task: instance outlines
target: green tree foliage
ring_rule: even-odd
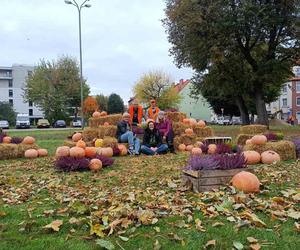
[[[265,105],[273,94],[278,94],[282,84],[292,75],[291,68],[299,57],[300,50],[299,43],[299,0],[284,1],[218,0],[213,1],[207,0],[192,1],[188,0],[167,0],[166,17],[164,21],[169,40],[172,44],[171,54],[173,55],[178,66],[190,66],[199,74],[210,74],[214,66],[229,55],[236,54],[241,55],[241,63],[247,65],[247,85],[239,83],[235,88],[246,87],[246,92],[251,93],[250,97],[255,105],[259,124],[269,124]],[[221,92],[222,88],[214,88]]]
[[[7,102],[0,102],[0,120],[6,120],[8,121],[10,125],[15,125],[16,117],[16,112],[14,110],[12,105]]]
[[[98,104],[99,111],[107,111],[108,107],[108,96],[102,95],[104,94],[98,94],[100,95],[96,95],[95,97]]]
[[[55,61],[51,61],[41,60],[39,64],[35,68],[31,76],[28,77],[24,91],[24,96],[27,101],[31,100],[44,111],[46,117],[52,122],[57,119],[66,119],[69,115],[73,115],[77,116],[77,111],[81,105],[80,82],[79,67],[75,58],[64,56]],[[89,87],[84,80],[83,89],[84,99],[89,95]],[[74,109],[76,110],[74,115]]]
[[[124,111],[124,103],[122,99],[118,94],[112,93],[108,98],[107,110],[108,114],[112,114],[123,113]]]
[[[172,85],[171,79],[167,74],[160,70],[156,70],[143,75],[137,82],[133,87],[133,91],[135,95],[141,102],[148,105],[151,99],[155,99],[159,108],[163,110],[169,108],[176,108],[180,102],[180,96],[177,92]]]

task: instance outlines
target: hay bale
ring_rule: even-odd
[[[184,118],[185,119],[186,118],[186,114],[181,112],[166,112],[166,115],[168,118],[169,119],[174,123],[175,122],[182,122]]]
[[[65,146],[72,147],[76,146],[76,142],[74,142],[71,140],[65,140],[63,145]]]
[[[181,122],[174,122],[172,125],[173,131],[175,136],[179,136],[185,132],[185,129],[189,128],[192,126],[183,123]]]
[[[213,130],[212,128],[208,126],[204,127],[205,128],[198,126],[200,125],[196,125],[193,129],[194,133],[198,136],[196,137],[209,137],[213,136]]]
[[[30,145],[26,144],[2,144],[1,142],[0,147],[0,160],[6,160],[11,159],[24,158],[24,154],[26,150],[31,149],[36,149],[40,148],[38,146],[34,144]]]
[[[179,136],[176,136],[174,139],[174,144],[175,148],[179,148],[177,147],[181,144],[185,144],[186,146],[189,145],[194,145],[200,138],[195,135],[196,134],[192,135],[183,134]]]
[[[118,122],[122,120],[122,115],[120,114],[115,114],[113,115],[109,115],[97,118],[89,118],[89,127],[96,128],[100,126],[100,125],[104,125],[105,122],[107,122],[111,125],[117,125]]]
[[[242,126],[240,129],[241,134],[246,134],[250,135],[261,134],[267,132],[267,126],[263,125],[255,124],[256,125],[252,125]]]
[[[244,134],[239,134],[236,139],[237,144],[240,145],[245,145],[247,140],[252,138],[253,136],[254,135]]]
[[[96,137],[101,138],[103,138],[107,136],[110,137],[115,137],[116,135],[117,130],[117,126],[111,125],[107,126],[99,126],[98,131],[98,136]]]
[[[261,153],[267,150],[272,150],[278,153],[280,156],[282,160],[289,160],[296,159],[296,151],[294,143],[290,141],[282,140],[283,141],[272,142],[268,142],[264,145],[257,145],[249,144],[245,145],[243,150],[245,151],[248,150],[254,150],[260,153]]]
[[[104,136],[103,143],[103,147],[110,147],[112,148],[117,147],[118,143],[118,141],[115,137],[111,137],[107,136],[105,138]]]
[[[98,138],[99,130],[98,128],[93,128],[87,127],[89,128],[84,128],[84,130],[82,134],[82,137],[85,142],[89,141],[93,141],[96,138]]]

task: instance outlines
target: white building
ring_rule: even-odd
[[[17,65],[15,64],[11,67],[0,67],[0,102],[9,102],[17,113],[24,113],[29,115],[31,122],[35,120],[43,117],[43,112],[39,109],[31,102],[25,102],[24,97],[23,99],[25,83],[27,78],[32,72],[34,68],[33,66],[21,65]]]

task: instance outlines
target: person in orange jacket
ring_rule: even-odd
[[[143,107],[140,105],[139,104],[137,99],[135,99],[132,104],[131,106],[130,104],[129,110],[130,118],[130,122],[132,126],[136,126],[142,123],[143,113]]]
[[[150,102],[151,105],[147,111],[147,115],[148,119],[156,120],[158,114],[160,110],[157,106],[156,104],[156,100],[152,99]]]

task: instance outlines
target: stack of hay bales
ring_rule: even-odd
[[[112,114],[114,115],[109,115],[97,118],[89,118],[89,127],[93,128],[97,128],[101,125],[103,125],[107,122],[110,125],[114,125],[116,126],[118,122],[122,120],[122,115],[120,114]]]
[[[173,124],[176,122],[182,122],[184,118],[185,119],[186,118],[186,114],[181,112],[166,112],[166,114],[167,118],[173,122]]]
[[[20,143],[22,144],[11,144],[13,143],[7,144],[1,143],[0,146],[0,160],[6,160],[10,159],[23,158],[24,156],[25,151],[29,149],[36,149],[40,148],[38,146],[34,144],[29,144],[31,145]]]
[[[250,125],[242,126],[240,129],[240,133],[237,137],[237,144],[240,145],[245,145],[246,141],[247,140],[252,138],[254,134],[255,135],[258,134],[262,134],[266,132],[267,132],[267,126],[263,125],[258,125],[258,124],[256,125]]]

